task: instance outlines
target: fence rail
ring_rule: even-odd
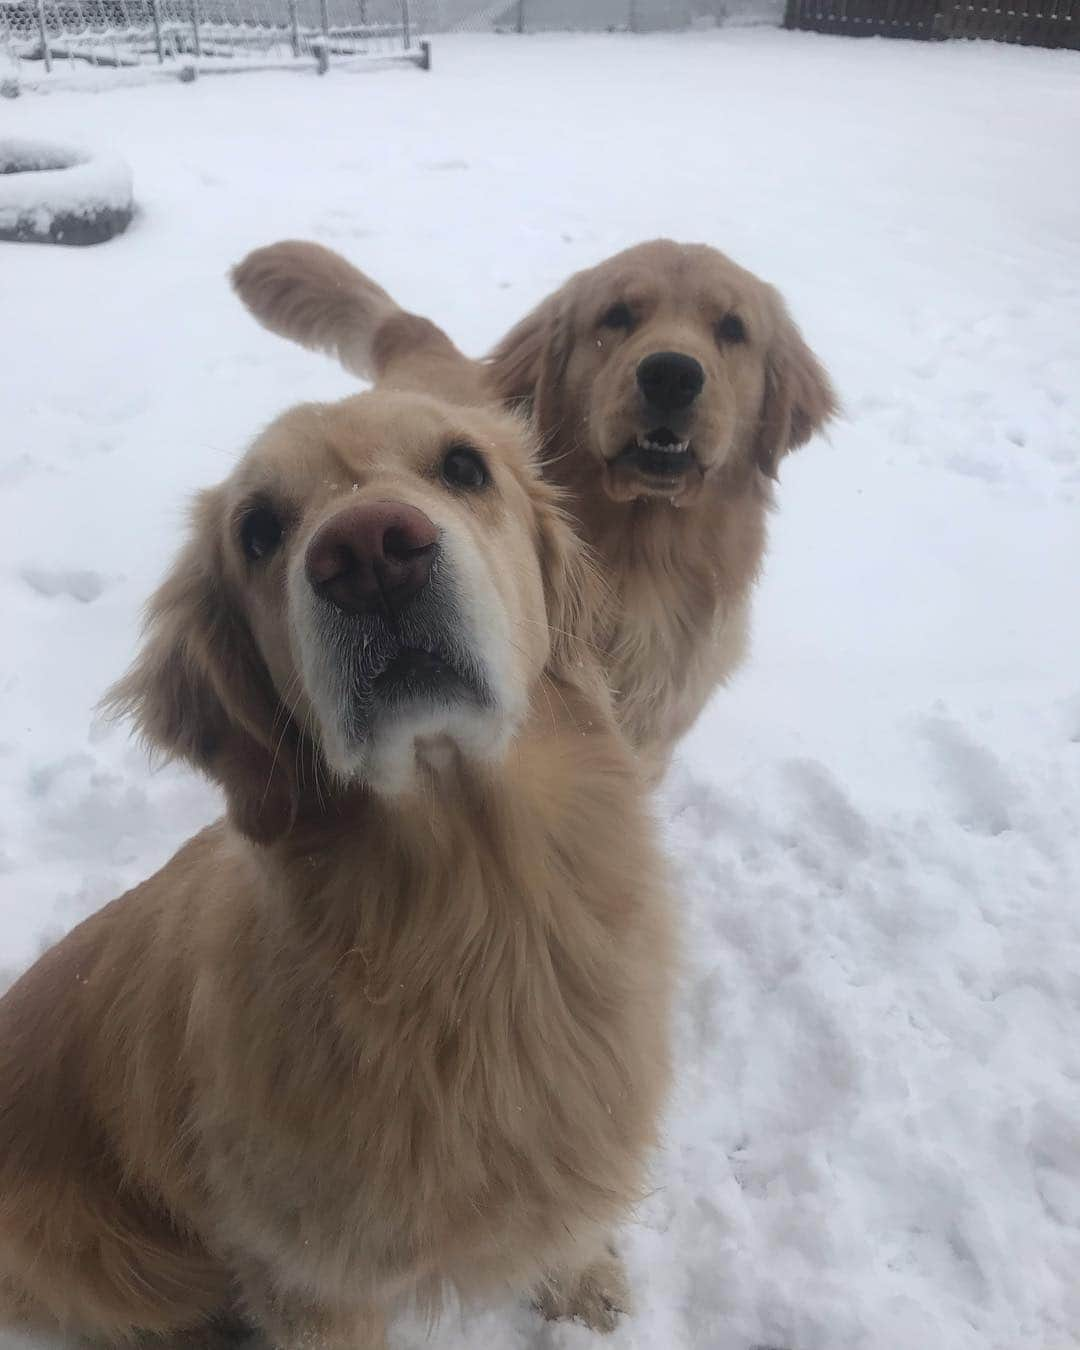
[[[980,38],[1044,47],[1080,49],[1080,0],[787,0],[784,25],[789,28],[853,36],[880,36],[935,40],[957,37]]]

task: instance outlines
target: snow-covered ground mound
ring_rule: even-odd
[[[343,251],[478,352],[569,271],[655,233],[711,241],[780,286],[845,399],[846,420],[785,463],[768,569],[758,595],[755,656],[733,687],[716,697],[672,774],[661,804],[683,885],[687,933],[678,1087],[652,1193],[626,1240],[639,1309],[610,1342],[615,1350],[1061,1350],[1080,1343],[1080,245],[1080,113],[1080,55],[982,45],[867,42],[760,31],[686,36],[440,40],[434,73],[282,75],[24,98],[4,106],[4,134],[89,140],[133,165],[142,211],[125,237],[92,251],[0,248],[0,589],[5,639],[0,644],[0,962],[11,975],[83,915],[149,872],[218,807],[212,791],[177,768],[153,773],[123,732],[96,724],[92,704],[134,652],[139,608],[179,542],[187,493],[221,477],[256,428],[286,403],[348,392],[348,376],[258,329],[229,294],[223,274],[250,247],[285,236],[317,238]],[[526,1308],[447,1318],[432,1340],[448,1350],[585,1350],[584,1329],[542,1327]],[[398,1350],[427,1344],[420,1323],[396,1328]]]

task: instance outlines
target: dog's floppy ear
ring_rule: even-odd
[[[548,297],[504,336],[487,358],[492,385],[503,404],[530,404],[535,423],[542,432],[551,430],[550,421],[555,414],[554,389],[565,372],[570,347],[569,299],[567,286]]]
[[[264,844],[288,831],[296,815],[297,793],[293,770],[295,741],[274,745],[278,697],[244,620],[237,612],[222,576],[216,493],[201,494],[195,510],[196,531],[168,577],[148,603],[143,648],[130,670],[107,694],[102,707],[112,715],[131,715],[142,737],[169,757],[185,759],[220,784],[226,794],[230,819],[247,837]],[[278,726],[276,732],[285,741],[291,728]]]
[[[766,356],[765,388],[760,425],[754,444],[754,457],[759,468],[770,478],[777,479],[779,460],[788,452],[802,445],[827,423],[837,410],[836,396],[824,368],[806,343],[780,298],[776,296],[777,319],[776,334]]]

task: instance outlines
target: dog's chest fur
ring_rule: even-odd
[[[744,658],[748,642],[750,598],[764,552],[766,502],[750,489],[735,494],[707,486],[701,502],[683,510],[655,500],[613,504],[594,497],[582,510],[584,533],[599,559],[610,594],[601,619],[599,638],[605,654],[620,725],[654,771],[662,771],[672,747],[694,722],[715,688],[729,678]]]
[[[248,913],[232,932],[234,986],[208,998],[205,1101],[230,1103],[195,1124],[226,1242],[233,1242],[330,1298],[366,1280],[384,1292],[401,1282],[449,1280],[467,1291],[477,1278],[526,1281],[571,1238],[586,1240],[636,1199],[665,1079],[670,937],[652,856],[626,843],[626,805],[604,799],[619,790],[614,778],[590,772],[588,743],[581,746],[581,799],[562,802],[554,831],[550,803],[536,816],[503,802],[496,829],[477,829],[480,810],[431,808],[431,850],[422,857],[388,826],[380,842],[378,871],[358,854],[293,859],[291,887],[308,868],[307,883],[276,908],[269,931],[263,914]],[[532,765],[533,791],[546,792],[543,766]],[[267,989],[278,1005],[268,1019]]]

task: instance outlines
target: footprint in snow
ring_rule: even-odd
[[[919,729],[936,760],[941,782],[953,799],[956,818],[960,823],[987,835],[997,836],[1011,828],[1013,813],[1018,797],[1018,789],[995,754],[970,736],[966,729],[953,719],[941,716],[923,718]]]
[[[1071,744],[1080,744],[1080,691],[1070,699],[1066,700],[1065,707],[1065,717],[1066,735]]]
[[[43,597],[51,599],[63,595],[83,603],[90,603],[98,599],[105,589],[105,582],[100,574],[92,571],[25,568],[22,572],[22,578],[30,588]]]
[[[83,753],[69,755],[50,762],[32,771],[30,775],[29,784],[31,796],[38,798],[48,795],[57,781],[72,773],[77,773],[82,777],[87,777],[96,766],[96,762],[92,756]]]
[[[16,487],[25,480],[42,471],[50,471],[53,467],[43,463],[38,459],[26,452],[8,458],[0,467],[0,487]]]
[[[352,209],[334,209],[323,213],[315,228],[317,234],[325,234],[333,237],[365,240],[377,237],[377,231],[366,226]]]
[[[817,760],[788,760],[780,769],[787,783],[803,797],[816,824],[823,833],[827,835],[854,857],[864,857],[869,851],[871,844],[871,830],[866,820],[854,806],[830,771]]]
[[[957,452],[946,458],[945,463],[947,468],[962,476],[979,480],[989,484],[999,483],[1004,475],[1000,465],[976,454]]]

